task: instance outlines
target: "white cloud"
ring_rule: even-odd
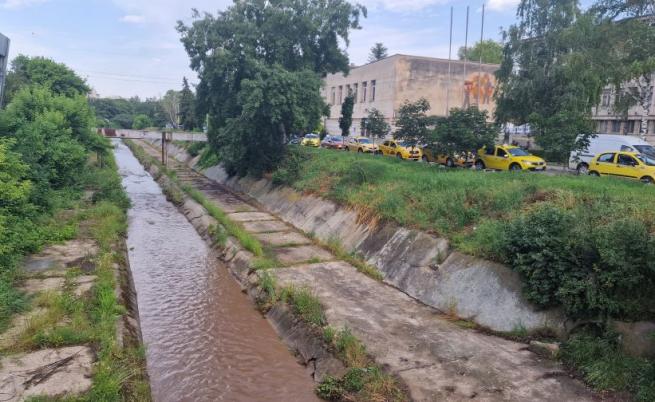
[[[360,3],[371,8],[383,8],[392,11],[398,12],[415,11],[423,9],[430,6],[445,4],[449,2],[449,0],[361,0]]]
[[[9,9],[17,9],[27,7],[38,4],[47,2],[49,0],[5,0],[2,4],[2,8]]]
[[[121,23],[122,22],[129,23],[141,23],[145,21],[144,17],[139,15],[126,15],[120,18]]]
[[[511,9],[517,6],[520,1],[521,0],[490,0],[488,4],[489,9],[497,11],[503,11]]]

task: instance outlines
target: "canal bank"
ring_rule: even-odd
[[[396,376],[407,386],[410,397],[414,400],[527,400],[559,401],[564,400],[594,400],[595,396],[583,384],[571,378],[563,367],[528,350],[527,345],[478,332],[450,317],[413,299],[396,289],[361,273],[338,252],[331,252],[267,211],[260,205],[247,202],[240,195],[233,193],[219,183],[213,182],[182,164],[169,160],[169,167],[180,182],[197,189],[229,218],[240,223],[245,230],[261,239],[277,257],[277,263],[262,272],[261,260],[228,242],[224,254],[229,266],[251,293],[270,293],[271,283],[267,278],[271,277],[276,288],[284,293],[287,288],[306,288],[316,295],[324,310],[324,329],[346,329],[361,341],[369,355],[392,376]],[[201,231],[207,212],[188,216]],[[158,150],[142,144],[154,156]],[[291,244],[280,239],[296,238]]]
[[[129,225],[127,241],[135,288],[137,295],[140,320],[154,401],[206,400],[247,401],[308,401],[315,400],[311,375],[295,358],[229,274],[215,253],[174,205],[167,201],[159,186],[138,162],[124,144],[118,143],[116,150],[116,158],[126,191],[132,202],[128,215]]]

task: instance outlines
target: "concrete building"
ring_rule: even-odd
[[[0,33],[0,106],[2,105],[4,92],[6,74],[9,56],[9,51],[10,39]]]
[[[620,115],[615,112],[612,107],[615,99],[615,92],[611,87],[607,87],[603,92],[600,101],[599,106],[592,110],[593,119],[597,122],[597,127],[598,133],[609,134],[640,135],[641,122],[644,111],[641,106],[636,105],[630,108],[626,116]],[[655,101],[651,103],[650,110],[646,111],[648,123],[648,131],[647,136],[651,139],[655,139]],[[650,81],[655,84],[655,73]],[[655,87],[651,87],[651,91],[655,91]]]
[[[415,101],[423,97],[429,101],[431,106],[430,114],[438,116],[446,116],[448,110],[457,107],[465,107],[478,105],[480,109],[488,111],[491,119],[495,110],[494,94],[496,87],[495,72],[500,66],[459,61],[417,56],[394,55],[382,60],[351,69],[347,76],[341,73],[327,75],[321,94],[330,107],[330,114],[325,123],[327,131],[331,134],[341,133],[338,123],[341,111],[341,106],[348,93],[354,93],[356,101],[354,107],[351,135],[362,134],[361,121],[367,117],[370,110],[374,108],[379,110],[387,117],[389,124],[393,127],[396,112],[405,101]]]

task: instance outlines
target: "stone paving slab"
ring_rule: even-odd
[[[61,292],[62,289],[65,282],[65,277],[50,277],[52,278],[36,279],[29,279],[24,282],[20,289],[24,292],[28,294],[35,294],[41,292],[54,291]]]
[[[63,269],[77,265],[83,268],[90,256],[97,254],[98,248],[96,244],[90,240],[72,240],[61,244],[53,245],[48,247],[38,254],[27,258],[23,266],[28,273],[41,272],[54,269]]]
[[[574,401],[593,401],[593,397],[583,384],[570,378],[558,363],[542,359],[526,349],[527,345],[461,328],[441,317],[437,312],[393,288],[357,272],[355,268],[344,262],[331,262],[291,267],[274,271],[279,284],[307,287],[313,290],[325,308],[327,319],[330,325],[337,328],[347,326],[365,345],[377,362],[402,378],[408,387],[414,401],[544,401],[551,402]]]
[[[279,232],[277,233],[270,233],[256,234],[255,237],[263,243],[274,247],[306,245],[311,244],[311,240],[300,234],[296,232]]]
[[[245,230],[251,233],[267,233],[282,232],[287,231],[291,228],[282,221],[256,221],[252,222],[244,222],[243,226]]]
[[[33,396],[47,396],[54,397],[64,395],[70,396],[78,395],[91,389],[91,382],[93,355],[91,348],[84,346],[57,349],[46,349],[31,353],[6,357],[0,360],[0,401],[7,402],[14,402],[21,401]],[[36,376],[42,373],[50,374],[39,382]]]
[[[232,213],[227,216],[234,221],[241,222],[263,221],[270,220],[277,220],[274,216],[268,213],[262,212],[240,212],[236,213]]]
[[[30,325],[33,320],[47,312],[47,309],[43,308],[35,308],[25,313],[15,316],[12,320],[7,330],[0,334],[0,349],[6,349],[12,346],[20,337]],[[0,402],[2,398],[0,394]]]
[[[290,247],[274,249],[274,253],[278,261],[285,265],[290,265],[302,263],[306,263],[312,260],[321,261],[328,261],[336,259],[331,253],[319,247],[311,245],[307,246]]]

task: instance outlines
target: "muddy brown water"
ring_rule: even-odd
[[[124,185],[132,203],[129,213],[128,245],[130,262],[137,294],[139,315],[146,352],[147,367],[151,382],[153,400],[159,401],[315,401],[313,382],[307,370],[299,364],[291,353],[279,339],[269,323],[255,310],[253,305],[211,250],[181,213],[166,200],[159,187],[123,143],[115,140],[115,154]]]

